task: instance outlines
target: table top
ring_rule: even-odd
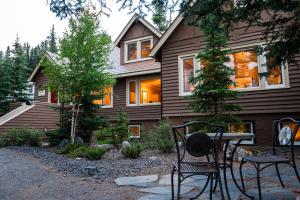
[[[223,133],[222,140],[234,140],[249,139],[253,139],[255,138],[255,134],[249,133]],[[215,139],[214,138],[216,134],[217,133],[207,133],[207,134],[211,139]]]

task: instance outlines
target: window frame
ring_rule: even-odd
[[[253,120],[242,120],[241,123],[250,123],[251,125],[251,133],[249,134],[253,134],[256,135],[256,130],[255,121]],[[242,140],[240,144],[243,145],[252,146],[256,145],[256,137],[252,139],[250,140],[252,141],[248,140]],[[228,122],[227,127],[228,133],[229,131],[230,124],[231,124],[233,123],[229,123]],[[236,144],[238,142],[236,141],[231,141],[230,143]],[[244,133],[239,133],[242,134]]]
[[[150,80],[161,79],[158,77],[146,77],[148,78],[132,79],[127,79],[126,84],[126,105],[127,107],[138,106],[148,106],[157,105],[161,105],[161,100],[160,102],[152,103],[141,104],[140,99],[141,96],[140,91],[140,82],[144,80]],[[129,83],[131,82],[136,82],[136,104],[130,104],[130,90]]]
[[[143,58],[142,59],[141,52],[141,44],[143,41],[147,41],[150,40],[150,51],[153,47],[153,36],[146,36],[148,37],[136,38],[138,39],[129,40],[124,42],[124,63],[130,63],[134,62],[147,60],[152,59],[151,57]],[[134,43],[136,43],[137,47],[137,58],[133,60],[128,60],[128,45]]]
[[[113,108],[113,98],[114,94],[113,96],[114,92],[114,88],[115,87],[111,86],[111,94],[110,95],[111,101],[110,105],[104,105],[102,104],[101,107],[102,108]],[[105,94],[104,95],[102,99],[102,103],[103,102],[103,101]]]
[[[133,124],[132,125],[128,125],[128,130],[129,138],[140,138],[141,136],[141,125]],[[130,135],[130,127],[138,127],[139,129],[139,135],[137,136]]]
[[[178,57],[178,65],[179,87],[179,96],[188,96],[192,94],[192,92],[185,92],[184,89],[184,76],[183,78],[184,72],[183,61],[187,59],[193,59],[193,76],[195,76],[200,68],[200,59],[198,59],[196,58],[197,54],[193,53],[195,54],[190,54],[179,56]]]

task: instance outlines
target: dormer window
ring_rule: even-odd
[[[125,49],[124,47],[125,53],[124,51],[125,59],[125,63],[140,61],[144,60],[149,59],[149,55],[153,45],[153,38],[152,36],[150,37],[146,37],[128,41],[125,42]]]

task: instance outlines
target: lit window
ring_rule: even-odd
[[[238,134],[245,133],[250,133],[254,134],[253,125],[253,123],[252,122],[248,122],[244,121],[246,122],[236,123],[232,123],[228,124],[228,132],[233,133],[240,133]],[[251,140],[244,140],[240,143],[245,144],[254,144],[254,139],[249,139]]]
[[[255,52],[247,51],[240,51],[242,52],[237,52],[233,53],[229,56],[231,61],[225,64],[227,65],[233,69],[234,69],[234,75],[233,80],[236,84],[235,88],[240,89],[244,88],[248,88],[259,87],[258,63],[258,61],[257,56]]]
[[[274,65],[272,59],[268,59],[266,64],[267,68],[267,75],[268,73],[267,80],[267,85],[271,87],[275,87],[280,86],[284,84],[284,66],[285,65],[281,64]]]
[[[103,107],[111,107],[112,105],[113,99],[112,101],[113,96],[112,87],[106,87],[104,90],[103,98],[101,99],[93,100],[93,103],[97,105],[101,105]],[[99,95],[99,93],[98,92],[94,92],[94,95]]]
[[[136,100],[137,94],[136,94],[137,92],[136,81],[130,81],[129,84],[129,104],[134,105],[136,104]]]
[[[49,103],[58,103],[58,93],[54,91],[50,92],[49,93]]]
[[[129,125],[128,128],[129,134],[131,138],[140,138],[140,134],[141,130],[140,125]]]
[[[151,41],[149,40],[145,40],[147,41],[142,41],[141,44],[141,58],[148,58],[151,50]]]
[[[293,132],[294,132],[297,125],[296,123],[280,123],[278,128],[279,130],[279,132],[278,141],[280,145],[289,145],[291,144],[291,140],[290,142]],[[294,145],[300,145],[300,128],[299,128],[296,133]]]
[[[192,92],[193,88],[192,84],[190,82],[190,78],[192,78],[194,74],[194,59],[192,58],[188,58],[190,59],[184,59],[183,62],[183,87],[184,87],[183,91],[186,92]]]
[[[127,59],[128,61],[137,60],[137,43],[129,43],[131,44],[127,44]]]
[[[137,80],[128,81],[127,84],[127,104],[128,106],[147,105],[156,104],[160,104],[161,100],[161,83],[160,79],[144,79],[146,80],[141,80],[137,81]]]
[[[149,54],[150,54],[153,43],[153,38],[151,37],[148,37],[144,38],[140,38],[138,39],[125,42],[125,49],[124,47],[125,53],[125,62],[131,62],[144,60],[149,58]]]
[[[150,80],[141,80],[140,83],[140,104],[145,104],[158,103],[160,102],[161,94],[161,84],[160,79],[154,79]]]

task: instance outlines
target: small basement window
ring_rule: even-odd
[[[128,127],[129,137],[132,138],[140,138],[141,128],[141,126],[139,125],[129,125]]]
[[[254,122],[248,121],[244,121],[240,123],[229,123],[228,126],[228,132],[233,133],[240,133],[238,134],[245,133],[250,133],[255,134],[254,129]],[[244,140],[240,143],[243,144],[255,144],[255,139],[252,139],[248,140]]]

